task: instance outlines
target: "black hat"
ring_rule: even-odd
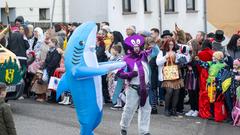
[[[207,34],[207,38],[215,38],[215,34],[211,32]]]
[[[225,39],[224,35],[224,31],[220,30],[216,30],[215,35],[215,39],[214,37],[215,41],[220,42],[224,41]]]
[[[168,36],[173,36],[173,34],[169,31],[171,30],[164,30],[162,35],[161,36],[162,39],[164,36],[170,35]]]
[[[74,22],[73,21],[72,26],[78,27],[80,25],[76,22]]]
[[[15,24],[17,21],[20,22],[22,25],[24,23],[24,19],[23,16],[18,16],[15,20]]]

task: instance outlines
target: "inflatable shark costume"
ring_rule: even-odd
[[[128,37],[125,41],[125,43],[129,46],[131,53],[124,58],[124,60],[127,64],[127,70],[128,71],[124,72],[124,68],[118,71],[117,76],[122,79],[126,79],[129,81],[129,85],[127,89],[126,96],[126,102],[123,113],[122,114],[122,118],[120,123],[121,129],[121,135],[127,135],[127,130],[130,125],[130,123],[138,107],[139,107],[138,114],[138,122],[139,134],[142,135],[150,135],[149,132],[150,119],[151,111],[151,107],[149,102],[148,93],[149,87],[148,83],[150,82],[150,73],[149,68],[147,62],[147,56],[151,54],[151,50],[143,51],[139,50],[141,51],[138,53],[134,52],[134,47],[143,47],[144,43],[144,39],[143,37],[138,35],[133,35],[135,36]]]
[[[95,23],[91,22],[87,22],[78,27],[73,33],[70,39],[69,39],[67,47],[64,55],[66,72],[62,77],[59,83],[57,90],[57,98],[65,91],[71,92],[79,121],[81,130],[80,135],[94,135],[93,131],[99,124],[101,120],[102,116],[103,103],[102,98],[102,92],[101,79],[100,75],[106,74],[110,71],[115,70],[124,66],[125,66],[125,62],[99,63],[97,62],[96,51],[95,52],[96,44],[96,39],[97,27]]]

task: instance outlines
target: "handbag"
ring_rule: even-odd
[[[225,105],[224,99],[224,95],[222,94],[220,94],[214,104],[214,116],[215,116],[214,120],[217,122],[221,122],[227,119],[227,111]]]
[[[166,80],[164,81],[169,80],[175,80],[179,79],[179,74],[178,65],[174,64],[172,58],[170,58],[171,65],[169,65],[169,61],[167,61],[166,66],[163,67],[163,80]]]
[[[48,87],[49,90],[53,90],[56,91],[60,80],[59,78],[55,77],[52,76],[50,79]]]

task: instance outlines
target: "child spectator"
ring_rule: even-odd
[[[116,82],[115,77],[117,70],[110,72],[107,77],[108,81],[108,89],[111,100],[112,98],[117,84],[117,80]],[[111,55],[109,61],[121,61],[122,59],[121,53],[122,47],[119,45],[114,45],[116,46],[112,46],[111,51]],[[118,97],[117,104],[112,107],[112,109],[117,109],[122,108],[122,100],[119,98]]]
[[[44,63],[42,69],[46,71],[48,77],[48,81],[52,75],[53,77],[54,72],[59,66],[59,65],[61,58],[61,54],[59,54],[58,50],[57,52],[58,41],[56,37],[52,37],[50,40],[49,45],[48,43],[49,47],[49,51],[48,52]],[[53,93],[51,93],[51,97],[50,99],[51,101],[55,101],[55,98]],[[45,76],[44,74],[43,76]]]

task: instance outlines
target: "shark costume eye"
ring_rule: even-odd
[[[80,41],[79,44],[81,46],[83,46],[84,45],[84,41]]]

